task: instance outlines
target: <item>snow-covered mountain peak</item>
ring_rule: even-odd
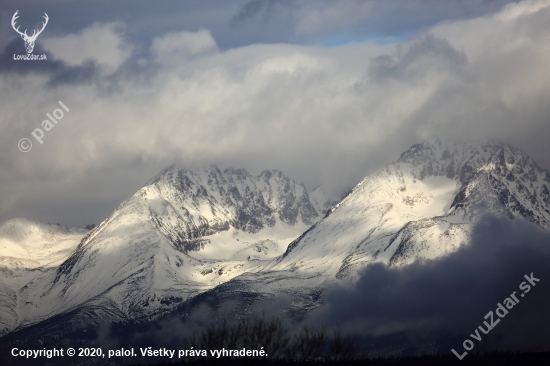
[[[214,166],[193,170],[171,166],[162,172],[136,194],[146,200],[144,204],[149,205],[153,220],[161,232],[180,249],[186,251],[203,250],[208,241],[207,237],[233,228],[247,234],[255,234],[265,229],[272,228],[278,223],[288,226],[308,226],[319,219],[321,215],[310,202],[309,195],[304,186],[293,181],[277,170],[263,172],[256,178],[243,169],[227,168],[223,172]]]
[[[432,138],[422,143],[413,145],[410,149],[402,153],[397,162],[410,164],[412,173],[416,179],[423,179],[428,176],[446,176],[451,179],[457,179],[462,184],[466,184],[473,176],[477,170],[482,169],[486,171],[493,170],[511,170],[518,169],[529,170],[541,170],[534,161],[524,152],[505,143],[497,141],[491,141],[485,144],[450,141],[443,141],[438,138]]]
[[[550,225],[550,177],[547,171],[540,169],[528,155],[520,150],[500,142],[477,144],[443,141],[437,138],[432,138],[405,151],[397,161],[363,179],[344,200],[332,208],[325,218],[289,246],[286,252],[277,262],[273,269],[300,271],[316,271],[323,262],[323,274],[340,278],[352,275],[360,267],[373,262],[381,262],[394,266],[406,265],[417,260],[432,259],[453,251],[468,242],[472,226],[485,212],[512,218],[521,217],[545,227]]]
[[[320,295],[332,282],[352,278],[366,265],[375,262],[398,266],[441,257],[468,243],[472,227],[484,212],[515,218],[520,216],[547,228],[550,221],[550,176],[523,152],[503,143],[473,144],[443,141],[435,138],[411,147],[395,162],[366,177],[340,202],[323,215],[330,204],[320,187],[309,194],[303,184],[298,184],[278,170],[266,170],[255,176],[243,169],[228,168],[223,171],[214,166],[192,169],[174,166],[166,168],[114,211],[110,216],[87,234],[78,236],[79,244],[60,265],[26,273],[12,271],[0,285],[0,333],[33,324],[60,314],[74,314],[76,327],[85,327],[105,319],[115,322],[147,320],[168,312],[208,291],[205,297],[221,302],[231,299],[244,299],[243,291],[265,299],[283,292],[301,309],[313,309]],[[25,237],[27,222],[0,224],[0,242],[8,240],[26,245],[32,235],[43,237],[42,232]]]
[[[223,171],[214,166],[195,169],[188,169],[174,165],[163,170],[130,198],[121,204],[111,215],[91,231],[76,236],[69,251],[56,267],[32,277],[22,276],[5,289],[6,309],[6,322],[0,317],[0,327],[4,323],[7,329],[28,325],[77,308],[90,310],[88,321],[92,322],[105,316],[114,321],[149,318],[168,312],[180,303],[246,272],[257,271],[270,260],[282,254],[289,243],[322,217],[310,201],[309,194],[303,184],[298,184],[278,170],[266,171],[255,177],[243,169],[228,168]],[[27,280],[23,289],[18,291],[23,280]],[[0,306],[3,297],[0,290]],[[28,237],[20,241],[27,243]]]

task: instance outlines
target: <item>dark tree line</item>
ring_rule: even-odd
[[[269,359],[290,359],[298,361],[309,361],[321,359],[334,361],[344,359],[359,358],[359,353],[353,342],[352,337],[344,336],[340,330],[334,329],[330,331],[324,328],[320,329],[312,329],[305,326],[295,333],[291,333],[280,320],[274,319],[270,320],[262,319],[245,320],[235,325],[221,324],[212,325],[204,331],[189,338],[184,345],[189,348],[212,350],[219,350],[223,348],[230,350],[239,350],[244,348],[248,350],[258,350],[262,348],[268,355]]]
[[[338,329],[314,329],[304,326],[295,331],[291,331],[278,319],[267,320],[263,318],[247,320],[231,325],[225,323],[212,325],[188,338],[182,346],[184,349],[208,350],[208,357],[188,357],[173,363],[157,363],[156,366],[171,365],[189,365],[200,366],[205,365],[244,366],[267,365],[265,366],[294,365],[353,366],[357,365],[380,366],[445,366],[449,365],[472,366],[517,366],[522,365],[537,366],[550,365],[550,352],[526,353],[495,352],[483,354],[470,354],[460,362],[454,355],[427,355],[411,357],[368,358],[366,354],[362,353],[352,337],[346,336]],[[211,356],[209,350],[220,350],[224,348],[230,350],[257,350],[261,348],[267,353],[268,357],[226,357],[216,358]]]

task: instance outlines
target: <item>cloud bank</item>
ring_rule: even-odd
[[[365,336],[371,341],[389,349],[403,349],[408,347],[450,353],[452,347],[460,354],[464,352],[463,341],[469,339],[475,344],[474,352],[493,350],[547,350],[550,346],[550,316],[547,309],[550,304],[550,270],[547,264],[550,259],[550,234],[530,223],[487,216],[474,228],[471,244],[442,259],[423,263],[415,263],[397,270],[376,264],[368,267],[361,273],[359,280],[351,288],[337,288],[328,294],[326,303],[308,320],[314,324],[337,325],[348,332]],[[493,311],[494,321],[501,320],[487,335],[480,331],[481,340],[477,341],[470,337],[481,324],[486,331],[485,317],[489,311]],[[497,304],[505,301],[515,290],[518,301],[501,319],[496,314]],[[529,283],[523,276],[532,274],[539,280],[522,298],[521,282]]]
[[[217,31],[200,27],[190,29],[183,26],[164,31],[145,41],[135,41],[134,33],[139,23],[97,22],[68,34],[41,35],[36,52],[48,52],[48,62],[26,63],[10,59],[23,42],[15,37],[5,45],[0,61],[0,85],[2,117],[0,121],[0,194],[5,198],[0,204],[0,220],[21,216],[31,219],[80,226],[99,222],[161,169],[174,162],[191,167],[208,164],[248,168],[252,173],[276,167],[311,189],[320,184],[330,193],[338,196],[367,174],[394,160],[411,145],[433,135],[451,139],[501,139],[527,151],[542,167],[550,167],[550,152],[545,138],[550,134],[548,97],[550,93],[550,1],[544,0],[515,2],[495,12],[496,3],[482,1],[485,10],[465,18],[448,15],[450,20],[433,24],[398,42],[382,44],[374,39],[332,47],[284,43],[261,43],[229,48],[216,38]],[[42,145],[35,142],[31,152],[21,154],[16,143],[37,128],[60,100],[72,110],[45,138]],[[280,2],[269,6],[293,10],[294,2]],[[356,6],[381,7],[381,3],[364,2]],[[365,20],[360,17],[347,24],[351,28]],[[333,12],[319,10],[319,18]]]

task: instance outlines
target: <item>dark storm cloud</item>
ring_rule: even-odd
[[[474,342],[476,351],[500,349],[515,350],[534,350],[547,349],[550,345],[550,294],[550,233],[530,223],[487,216],[474,228],[470,245],[463,247],[456,252],[438,260],[412,264],[403,268],[389,268],[380,264],[371,265],[362,272],[357,283],[352,288],[337,288],[328,294],[325,305],[311,318],[312,323],[338,325],[352,333],[365,335],[372,340],[392,339],[392,347],[400,347],[434,345],[441,351],[450,352],[451,348],[463,353],[462,342],[467,338]],[[495,312],[498,303],[502,303],[515,291],[519,301],[490,333],[486,335],[481,332],[482,341],[474,341],[470,336],[483,321],[489,311]],[[531,273],[540,280],[523,298],[519,286]]]
[[[233,23],[237,23],[252,17],[256,15],[269,4],[272,2],[268,2],[260,0],[254,0],[249,2],[242,6],[238,13],[233,17]]]
[[[469,1],[453,0],[449,1],[427,0],[418,0],[405,2],[398,0],[370,0],[352,1],[308,0],[304,1],[290,0],[250,0],[242,6],[233,17],[233,24],[241,24],[259,17],[277,18],[288,23],[288,12],[291,11],[292,23],[295,32],[307,38],[311,36],[315,39],[329,38],[334,35],[351,37],[398,36],[424,28],[432,26],[442,21],[477,17],[497,11],[514,0],[473,0]]]
[[[273,12],[276,6],[289,6],[292,4],[292,0],[252,0],[243,5],[238,12],[238,13],[233,16],[232,21],[233,24],[236,24],[251,18],[265,11],[268,14]]]
[[[23,41],[18,37],[9,42],[0,54],[0,73],[12,73],[25,74],[30,72],[45,73],[53,73],[63,66],[61,62],[57,61],[43,62],[24,61],[14,60],[14,54],[17,55],[26,54]],[[34,53],[38,55],[45,53],[38,43],[37,45],[36,43]],[[51,58],[51,53],[46,55]]]
[[[369,73],[368,82],[388,82],[388,79],[394,79],[410,83],[414,83],[425,79],[427,73],[435,73],[434,67],[452,72],[460,73],[461,69],[467,65],[467,59],[464,53],[460,52],[452,46],[448,41],[429,35],[420,39],[407,48],[399,48],[397,54],[393,56],[384,55],[373,58]]]
[[[215,0],[195,1],[191,0],[179,1],[120,0],[115,2],[106,0],[85,2],[81,1],[46,1],[30,0],[17,2],[0,0],[0,18],[3,24],[0,34],[12,32],[8,22],[16,9],[25,15],[19,21],[34,25],[33,19],[40,19],[44,11],[50,15],[49,31],[60,33],[75,32],[96,22],[107,22],[122,21],[129,25],[128,36],[134,43],[146,48],[149,39],[169,31],[209,29],[223,50],[254,43],[301,42],[320,42],[335,36],[357,38],[401,36],[408,32],[413,33],[443,21],[475,17],[497,11],[512,0],[477,0],[461,1],[417,0],[413,1],[387,0],[340,1],[318,0],[297,1],[293,0],[269,0],[233,1]]]
[[[69,84],[88,83],[96,78],[100,72],[94,60],[90,60],[80,65],[75,66],[71,66],[59,60],[55,60],[53,55],[49,52],[47,52],[37,43],[33,52],[36,55],[46,54],[49,60],[43,61],[32,61],[14,60],[14,55],[27,54],[24,50],[22,39],[17,38],[9,43],[0,54],[0,74],[14,74],[25,75],[29,73],[47,75],[51,78],[46,85],[54,87]]]
[[[52,77],[48,85],[49,86],[54,87],[62,85],[69,84],[88,83],[94,79],[98,74],[98,68],[96,63],[92,60],[88,60],[81,65],[73,67],[60,68]]]

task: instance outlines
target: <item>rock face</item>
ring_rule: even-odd
[[[549,200],[550,174],[541,169],[524,153],[505,144],[493,143],[482,145],[443,142],[435,137],[421,144],[414,145],[395,162],[362,180],[345,199],[331,209],[326,217],[298,239],[291,243],[286,251],[271,268],[279,270],[306,271],[318,271],[322,265],[324,276],[342,278],[352,275],[360,268],[372,262],[382,262],[392,266],[402,266],[417,260],[433,259],[455,250],[468,242],[472,225],[485,213],[504,215],[512,219],[522,217],[548,229],[550,219]]]
[[[412,168],[412,173],[415,178],[421,179],[432,176],[443,176],[456,181],[461,186],[451,205],[451,208],[462,208],[470,215],[474,215],[475,203],[484,202],[489,210],[495,213],[502,213],[512,218],[520,216],[547,228],[550,220],[550,201],[549,196],[550,174],[541,168],[523,152],[505,144],[492,143],[482,146],[477,146],[462,144],[445,144],[436,138],[424,144],[414,146],[400,157],[399,162],[409,163]]]
[[[223,173],[215,167],[203,170],[195,171],[170,167],[162,172],[146,187],[138,194],[149,203],[151,216],[158,229],[178,248],[184,252],[191,251],[200,251],[209,241],[205,237],[233,228],[243,232],[255,234],[266,228],[272,228],[278,223],[294,226],[298,223],[308,226],[319,219],[319,214],[310,202],[308,193],[303,185],[299,185],[285,176],[278,170],[262,172],[257,178],[252,176],[244,169],[226,169]]]
[[[129,199],[123,203],[104,221],[88,233],[71,231],[72,244],[57,261],[46,268],[42,262],[20,264],[20,271],[37,274],[15,284],[12,279],[2,286],[3,302],[10,313],[1,313],[4,334],[17,327],[24,327],[76,309],[83,310],[86,315],[78,321],[81,326],[92,326],[106,320],[117,321],[148,319],[165,313],[196,295],[247,271],[256,271],[265,260],[281,255],[288,243],[321,217],[309,200],[309,195],[304,186],[296,183],[276,170],[262,172],[257,178],[241,169],[228,169],[223,172],[214,167],[197,170],[189,170],[173,166],[164,170]],[[24,260],[24,253],[14,252],[22,255],[10,259],[5,271],[13,269]],[[64,238],[59,236],[52,246],[60,245]]]
[[[124,203],[99,225],[86,234],[69,232],[66,241],[73,240],[60,257],[51,263],[20,264],[17,274],[14,269],[22,255],[14,256],[4,268],[7,277],[0,288],[0,323],[4,333],[27,327],[44,336],[52,332],[62,332],[60,324],[68,324],[68,330],[95,326],[106,319],[113,322],[147,321],[202,299],[217,303],[247,299],[271,299],[279,294],[289,298],[294,309],[303,312],[315,308],[322,300],[323,291],[332,283],[352,280],[359,270],[370,263],[379,262],[396,267],[443,256],[468,243],[473,225],[486,213],[527,219],[547,229],[550,224],[550,175],[539,167],[524,153],[505,144],[493,143],[482,145],[443,142],[438,139],[431,139],[409,149],[395,162],[360,181],[343,200],[324,213],[331,205],[319,189],[310,193],[278,171],[265,171],[255,178],[243,170],[210,168],[189,170],[173,166],[166,169]],[[0,230],[0,246],[6,233]]]

